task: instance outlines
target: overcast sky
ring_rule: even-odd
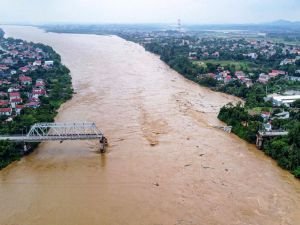
[[[54,23],[58,22],[69,23],[158,23],[176,23],[177,19],[181,18],[183,24],[188,23],[208,24],[209,23],[249,23],[268,22],[280,19],[285,19],[295,21],[300,21],[300,0],[0,0],[0,23]]]

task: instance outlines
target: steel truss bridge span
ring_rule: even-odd
[[[78,140],[84,140],[99,139],[100,143],[100,149],[104,151],[104,147],[107,143],[106,139],[101,131],[96,127],[95,123],[89,122],[73,122],[71,123],[37,123],[32,126],[29,132],[25,135],[14,135],[0,136],[0,140],[5,140],[13,142],[34,142],[55,141]]]

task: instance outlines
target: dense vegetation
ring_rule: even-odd
[[[55,117],[57,114],[57,110],[61,104],[65,102],[72,97],[73,92],[72,87],[70,72],[63,64],[62,66],[60,57],[51,47],[40,44],[31,44],[41,49],[48,54],[54,62],[54,66],[50,69],[45,69],[41,68],[37,70],[29,72],[27,76],[31,77],[34,83],[38,79],[43,79],[46,83],[46,88],[48,93],[48,97],[40,97],[41,106],[37,109],[29,108],[24,108],[19,116],[15,116],[12,122],[4,122],[8,118],[5,116],[0,117],[0,135],[13,134],[25,134],[35,122],[53,122]],[[2,141],[0,144],[0,169],[6,166],[10,163],[22,157],[23,153],[23,143],[17,144]],[[2,86],[0,89],[7,90],[8,86]],[[31,145],[32,149],[38,145],[36,144]],[[17,74],[16,77],[12,77],[12,79],[18,80]],[[24,100],[28,96],[22,96]],[[15,41],[14,39],[10,39],[11,42]]]
[[[292,108],[294,109],[289,109],[291,117],[286,120],[279,119],[275,119],[271,122],[275,129],[284,129],[289,131],[289,135],[284,137],[279,137],[272,139],[264,141],[263,151],[270,156],[278,162],[279,166],[292,172],[296,177],[300,178],[300,113],[298,109]],[[236,106],[229,104],[221,108],[219,115],[219,119],[225,122],[229,125],[233,126],[233,131],[235,134],[251,143],[255,143],[256,138],[256,134],[261,128],[263,120],[259,115],[249,115],[248,108],[238,104]],[[273,111],[272,116],[281,111],[282,109],[278,108]],[[271,109],[266,107],[263,109],[267,111]]]

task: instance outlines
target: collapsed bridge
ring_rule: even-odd
[[[31,142],[59,141],[74,140],[85,140],[98,139],[100,143],[100,148],[101,152],[105,152],[105,147],[107,144],[107,140],[104,136],[102,132],[98,129],[95,123],[89,122],[72,122],[70,123],[37,123],[32,126],[29,132],[25,135],[10,135],[0,136],[0,140],[4,140],[14,142],[22,142],[26,143]]]

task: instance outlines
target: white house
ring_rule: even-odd
[[[275,117],[279,119],[289,119],[290,117],[290,113],[288,112],[280,112],[282,113],[275,114]]]
[[[33,66],[41,66],[42,64],[43,63],[39,60],[37,60],[33,62]]]
[[[17,115],[20,115],[21,112],[24,107],[23,105],[16,105],[15,110]]]
[[[45,66],[52,66],[54,63],[54,61],[52,61],[48,60],[50,61],[45,61],[44,65],[45,63]]]
[[[248,56],[249,57],[253,59],[257,59],[258,57],[259,56],[255,53],[249,53]]]

